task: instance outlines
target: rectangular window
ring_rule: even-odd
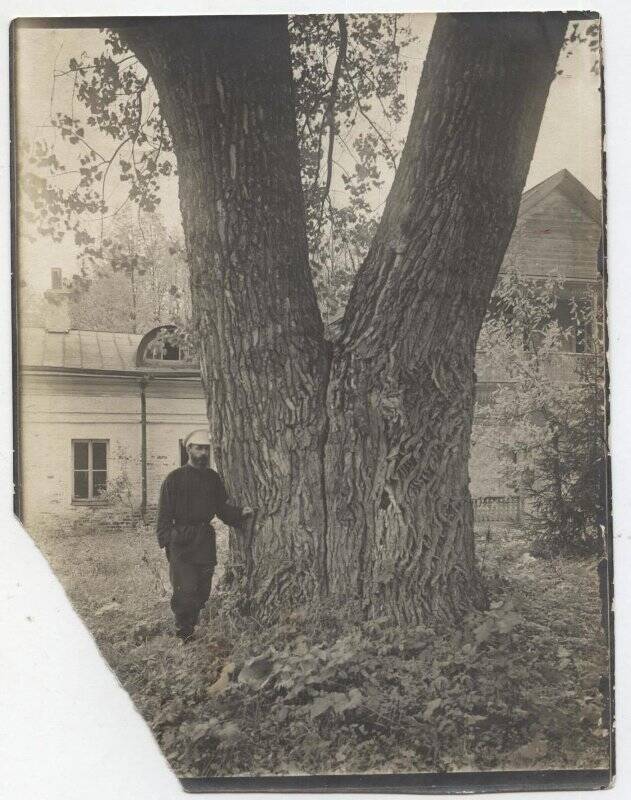
[[[89,501],[98,499],[99,495],[107,488],[107,440],[72,440],[73,471],[73,485],[72,494],[73,500]]]
[[[177,361],[184,360],[179,345],[175,344],[163,339],[149,343],[146,352],[146,358],[149,360],[162,360]]]
[[[494,387],[492,384],[479,382],[475,387],[475,403],[478,410],[489,405]]]
[[[592,304],[590,298],[580,298],[572,300],[564,298],[558,298],[555,318],[566,334],[566,339],[561,349],[563,352],[580,353],[590,352],[593,345],[592,317],[593,313]]]
[[[52,268],[51,273],[51,286],[52,290],[57,291],[61,290],[63,288],[62,283],[62,272],[61,268]]]
[[[593,333],[592,326],[593,308],[591,300],[584,298],[578,301],[577,306],[576,335],[576,353],[582,353],[591,352],[593,348]]]

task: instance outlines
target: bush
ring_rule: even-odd
[[[499,469],[505,482],[524,501],[523,528],[530,535],[534,552],[543,555],[572,554],[598,554],[602,553],[606,503],[604,478],[606,446],[604,415],[603,359],[600,340],[594,334],[587,340],[585,331],[598,331],[597,313],[582,299],[565,301],[570,317],[565,326],[555,317],[556,299],[562,288],[560,282],[550,281],[533,285],[533,281],[514,275],[506,275],[500,281],[481,338],[482,347],[503,372],[502,381],[492,394],[486,415],[476,426],[473,438],[497,453]],[[583,354],[572,354],[568,342],[578,347],[579,334]]]

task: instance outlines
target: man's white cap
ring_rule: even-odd
[[[192,444],[210,446],[210,441],[209,434],[207,429],[197,429],[189,434],[186,440],[186,446]]]

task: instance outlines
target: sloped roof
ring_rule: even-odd
[[[24,328],[20,337],[19,359],[22,367],[41,367],[117,371],[137,371],[136,354],[142,336],[137,334],[81,330],[71,330],[67,332],[50,332],[43,328]]]
[[[592,219],[600,225],[602,221],[602,204],[576,177],[566,169],[562,169],[548,178],[523,193],[518,214],[527,213],[553,191],[558,189],[571,200]]]
[[[140,357],[144,346],[163,328],[173,326],[159,326],[144,334],[71,329],[66,331],[58,331],[37,327],[24,327],[21,331],[18,356],[20,368],[102,371],[106,372],[155,373],[198,373],[198,365],[187,361],[156,360],[146,361]]]

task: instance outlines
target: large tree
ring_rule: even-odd
[[[426,59],[407,140],[379,226],[357,277],[336,339],[326,340],[310,270],[287,19],[283,17],[168,18],[138,21],[117,28],[118,39],[142,62],[155,86],[176,158],[193,309],[216,462],[234,496],[258,509],[253,537],[243,534],[246,591],[258,613],[272,613],[279,603],[297,602],[318,592],[359,606],[366,615],[389,615],[397,620],[454,619],[483,598],[475,568],[468,463],[474,391],[474,354],[481,323],[513,226],[567,24],[564,14],[439,15]],[[339,54],[332,76],[333,87],[349,42],[344,18],[338,18]],[[333,137],[332,107],[324,105],[323,116]]]

